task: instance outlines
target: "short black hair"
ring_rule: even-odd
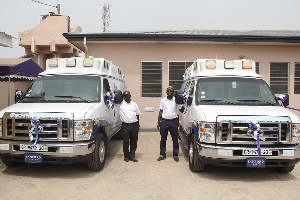
[[[124,91],[123,94],[123,98],[125,95],[125,93],[129,93],[130,95],[130,92],[128,91]]]

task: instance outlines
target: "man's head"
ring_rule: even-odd
[[[123,93],[123,97],[126,102],[129,103],[130,103],[131,99],[131,95],[129,91],[124,91]]]
[[[174,88],[172,86],[168,86],[167,90],[166,88],[167,97],[169,98],[173,98],[174,92]]]

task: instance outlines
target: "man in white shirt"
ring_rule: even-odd
[[[139,128],[139,119],[140,111],[137,104],[135,102],[131,101],[131,96],[129,91],[124,91],[123,96],[123,100],[120,106],[120,118],[122,122],[122,126],[121,129],[123,132],[124,136],[123,147],[124,157],[124,161],[128,162],[130,160],[134,162],[135,162],[139,161],[135,158],[135,152],[137,148],[137,144]],[[129,143],[130,145],[130,152],[129,149]]]
[[[181,112],[185,111],[184,110],[184,106],[182,105],[177,105],[175,101],[174,93],[174,89],[171,85],[166,89],[167,97],[163,98],[160,103],[160,108],[158,118],[158,122],[157,126],[158,130],[160,130],[161,139],[160,144],[160,155],[157,161],[165,160],[166,156],[166,142],[168,134],[168,131],[170,131],[173,143],[173,158],[177,163],[179,160],[178,155],[179,151],[178,134],[178,126],[179,126],[177,118],[177,108]]]

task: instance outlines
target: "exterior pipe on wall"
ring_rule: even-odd
[[[84,37],[84,41],[83,45],[84,43],[85,53],[85,57],[88,58],[89,57],[89,53],[86,41],[86,37]]]

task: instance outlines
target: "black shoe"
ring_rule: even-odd
[[[136,160],[135,157],[131,157],[130,160],[134,162],[138,162],[137,158]]]
[[[163,160],[167,157],[162,156],[158,156],[160,157],[156,160],[159,161]]]
[[[174,156],[173,158],[177,163],[179,160],[178,156]]]
[[[129,160],[129,159],[125,157],[124,160],[126,162],[130,161]]]

